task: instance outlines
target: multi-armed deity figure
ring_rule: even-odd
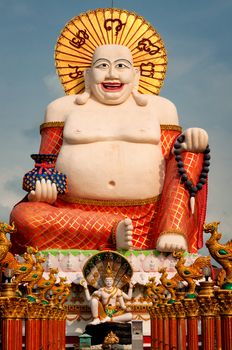
[[[95,291],[91,296],[90,294],[86,280],[82,282],[85,292],[86,298],[90,303],[91,311],[93,318],[92,324],[96,324],[103,323],[111,321],[118,322],[128,322],[132,320],[132,313],[127,311],[125,301],[131,300],[132,296],[133,288],[133,284],[130,284],[128,295],[119,288],[114,285],[114,279],[112,270],[110,266],[107,266],[106,271],[104,275],[104,286]]]
[[[86,263],[83,269],[83,272],[85,279],[80,281],[80,283],[84,288],[86,298],[90,305],[93,320],[90,324],[96,325],[96,324],[108,322],[128,322],[132,320],[132,313],[127,310],[126,302],[131,300],[133,289],[132,277],[133,271],[131,266],[125,257],[115,252],[106,251],[98,253],[90,258]],[[91,294],[89,293],[88,284],[97,289]],[[121,289],[127,284],[129,284],[128,294]]]
[[[15,206],[11,214],[11,220],[15,222],[17,233],[13,238],[14,251],[20,253],[25,245],[33,245],[41,249],[57,248],[64,249],[155,249],[170,252],[178,248],[195,252],[201,245],[201,235],[206,205],[206,189],[207,165],[204,169],[204,152],[208,142],[208,135],[204,130],[196,128],[188,129],[182,133],[176,108],[172,102],[158,95],[166,72],[167,58],[163,42],[154,28],[142,18],[133,13],[116,9],[99,9],[73,18],[64,28],[58,40],[55,53],[56,66],[67,95],[52,102],[47,108],[44,122],[41,126],[41,143],[39,155],[32,155],[36,162],[35,169],[24,177],[24,188],[29,192],[27,198]],[[173,152],[173,146],[177,139],[176,148]]]

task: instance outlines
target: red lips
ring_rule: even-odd
[[[102,89],[105,91],[119,91],[123,88],[124,84],[116,82],[103,82],[102,84],[101,82]]]

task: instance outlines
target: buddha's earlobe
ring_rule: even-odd
[[[146,106],[148,102],[148,99],[146,95],[142,94],[139,93],[136,87],[134,87],[132,91],[132,96],[133,96],[135,101],[137,105],[142,106]]]
[[[146,106],[148,102],[147,96],[139,93],[138,91],[140,75],[140,72],[138,68],[134,68],[135,72],[134,82],[134,86],[132,92],[132,94],[137,105],[142,106]]]
[[[88,99],[89,99],[91,94],[90,85],[90,76],[89,78],[90,73],[90,69],[86,69],[84,72],[85,88],[85,89],[84,93],[80,94],[77,95],[76,98],[75,102],[80,105],[83,105],[87,103]]]

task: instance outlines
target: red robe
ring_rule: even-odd
[[[25,246],[31,245],[37,247],[41,250],[50,249],[79,249],[90,250],[115,249],[115,233],[118,222],[127,217],[132,219],[134,228],[133,233],[133,248],[138,249],[155,249],[158,237],[166,233],[177,233],[186,237],[188,244],[188,250],[193,253],[202,247],[202,226],[204,222],[206,209],[207,185],[196,195],[195,214],[191,214],[189,194],[180,180],[175,159],[171,151],[174,143],[181,131],[181,127],[169,125],[161,125],[161,143],[162,151],[166,161],[166,169],[165,180],[162,194],[158,197],[145,200],[114,201],[102,200],[92,200],[78,199],[73,203],[62,200],[62,196],[58,196],[57,200],[53,205],[41,202],[34,202],[22,201],[13,208],[10,221],[14,221],[18,232],[12,236],[13,249],[14,253],[21,253],[25,250]],[[58,154],[63,141],[63,129],[64,123],[60,122],[41,124],[41,139],[40,154]],[[196,185],[203,164],[203,154],[196,154],[188,152],[182,154],[185,168],[190,179]]]

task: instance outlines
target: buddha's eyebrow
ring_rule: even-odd
[[[105,61],[110,64],[111,64],[111,61],[105,58],[101,58],[97,59],[97,60],[93,62],[93,66],[94,65],[100,61]],[[122,58],[120,58],[114,61],[114,63],[115,63],[119,61],[121,61],[119,62],[123,61],[127,63],[132,66],[132,64],[129,60]]]
[[[126,62],[130,65],[132,66],[132,63],[128,60],[123,58],[119,58],[121,59],[118,59],[114,61],[115,63],[119,61],[121,62],[122,61]]]
[[[98,59],[94,62],[93,63],[94,66],[97,62],[104,60],[102,61],[106,61],[110,64],[111,63],[108,59],[104,58],[99,58],[101,59]]]

